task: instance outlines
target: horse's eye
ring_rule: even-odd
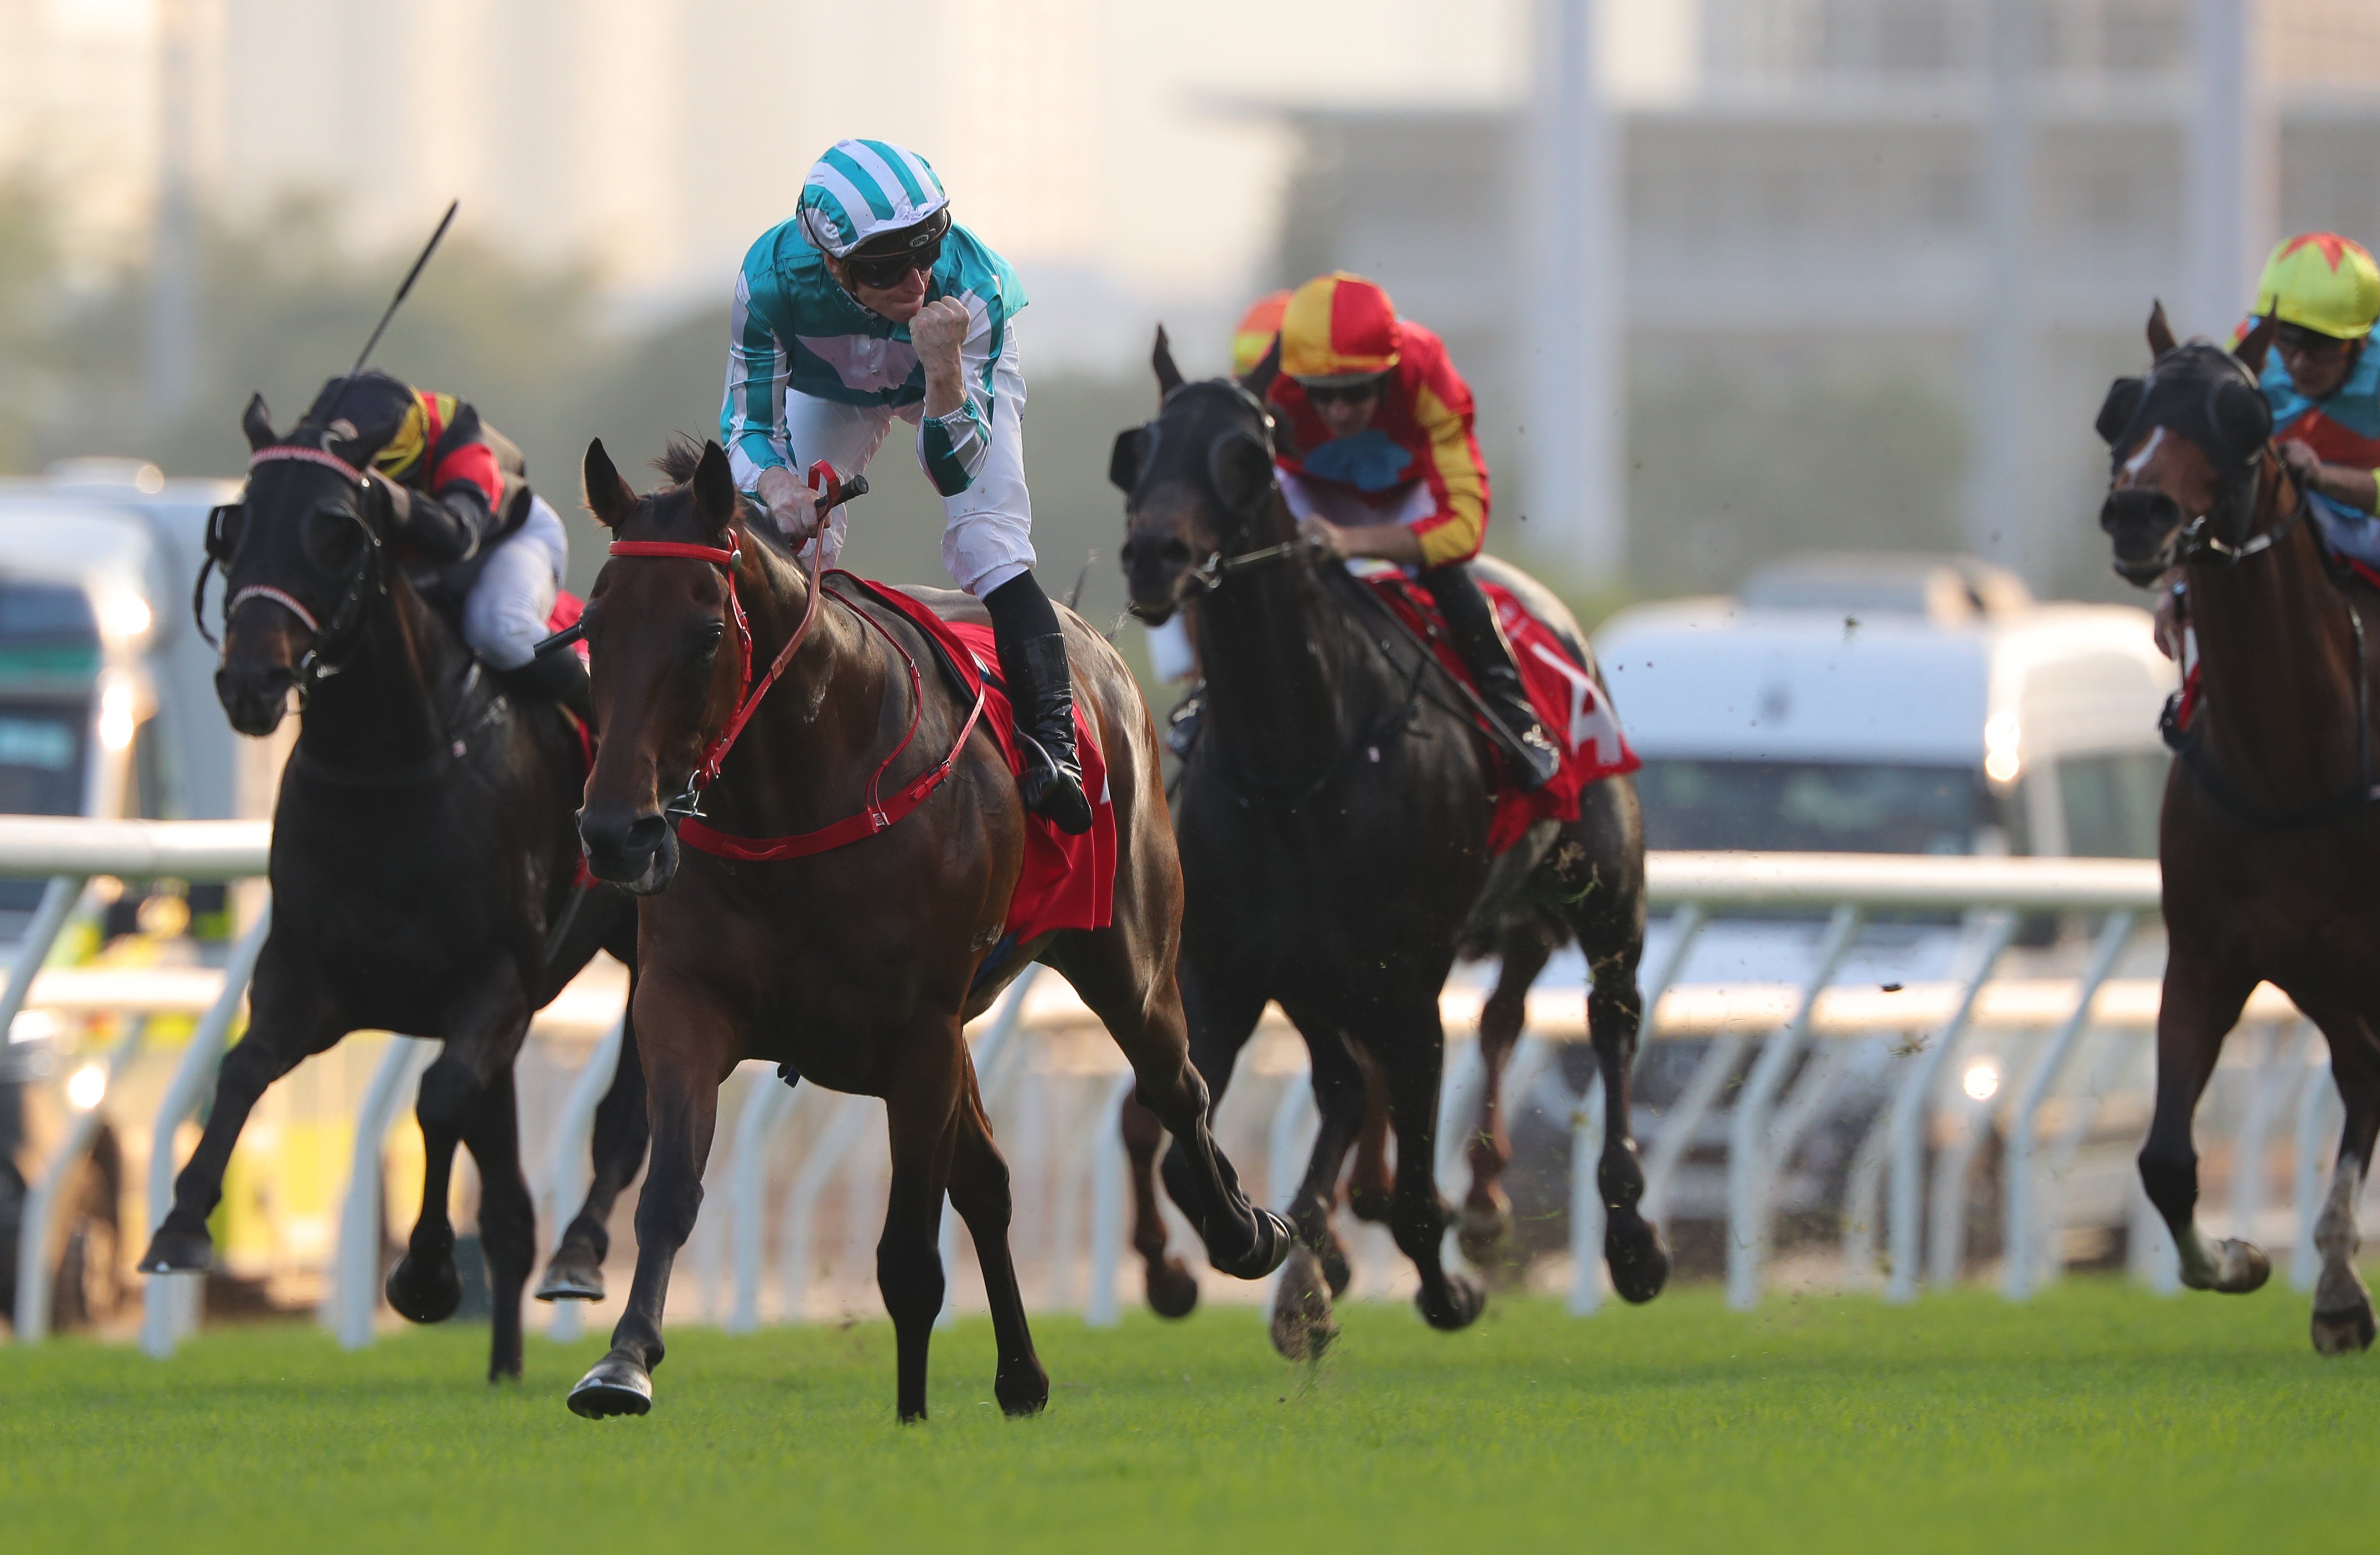
[[[318,508],[306,515],[299,530],[301,544],[310,563],[326,569],[341,567],[351,562],[360,540],[353,516],[339,508]]]
[[[697,636],[694,645],[695,657],[698,663],[708,664],[714,660],[723,638],[724,625],[715,623]]]

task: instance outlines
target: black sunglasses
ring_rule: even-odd
[[[1356,403],[1377,397],[1381,393],[1381,381],[1378,378],[1369,378],[1354,383],[1335,385],[1315,384],[1301,384],[1310,403],[1319,406],[1334,402]]]
[[[2340,339],[2293,324],[2282,324],[2276,332],[2276,345],[2293,353],[2320,356],[2346,350],[2354,342]]]
[[[930,271],[938,261],[943,241],[939,236],[920,247],[891,256],[874,257],[851,256],[844,261],[848,273],[856,283],[876,289],[890,289],[901,285],[912,270]]]

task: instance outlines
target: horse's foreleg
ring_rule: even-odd
[[[602,1266],[609,1250],[608,1222],[617,1197],[642,1164],[650,1134],[642,1070],[631,1012],[623,1012],[623,1037],[613,1080],[595,1112],[591,1142],[592,1175],[585,1200],[565,1233],[546,1268],[536,1294],[540,1300],[577,1299],[601,1300],[604,1291]]]
[[[2207,958],[2177,944],[2169,954],[2158,1016],[2155,1102],[2150,1131],[2137,1160],[2144,1191],[2169,1228],[2179,1251],[2182,1282],[2192,1288],[2234,1293],[2255,1290],[2269,1277],[2269,1262],[2261,1251],[2240,1240],[2208,1240],[2194,1224],[2198,1158],[2192,1140],[2194,1111],[2218,1059],[2223,1040],[2237,1020],[2256,979],[2208,969]]]
[[[1299,1362],[1318,1357],[1338,1336],[1331,1304],[1350,1281],[1349,1258],[1332,1226],[1340,1175],[1363,1115],[1365,1083],[1344,1035],[1314,1010],[1301,1006],[1289,1011],[1306,1042],[1311,1063],[1311,1084],[1318,1115],[1318,1132],[1303,1178],[1286,1209],[1296,1240],[1281,1268],[1269,1323],[1270,1340],[1282,1357]]]
[[[1009,1240],[1013,1209],[1010,1171],[992,1136],[971,1067],[958,1109],[956,1142],[948,1181],[949,1200],[966,1224],[985,1282],[999,1355],[994,1392],[1004,1413],[1013,1417],[1038,1414],[1047,1403],[1050,1384],[1033,1345]]]
[[[2371,1347],[2376,1331],[2371,1295],[2355,1267],[2361,1245],[2356,1214],[2373,1157],[2375,1131],[2380,1129],[2380,1052],[2369,1024],[2356,1019],[2338,1027],[2323,1025],[2332,1050],[2334,1076],[2347,1112],[2341,1144],[2331,1184],[2314,1225],[2314,1243],[2323,1261],[2315,1288],[2311,1330],[2313,1343],[2321,1355],[2338,1355]]]
[[[345,1027],[326,994],[292,976],[269,940],[253,981],[251,1023],[245,1037],[226,1053],[218,1071],[213,1098],[198,1146],[176,1180],[174,1200],[138,1266],[143,1273],[201,1272],[212,1267],[212,1239],[206,1222],[222,1197],[222,1178],[250,1111],[265,1090],[304,1059],[327,1050],[345,1035]],[[171,1138],[157,1140],[155,1148],[171,1149]]]
[[[702,1176],[714,1136],[720,1088],[742,1046],[725,1013],[677,989],[667,1003],[656,998],[649,981],[639,999],[647,1018],[640,1048],[651,1124],[650,1158],[637,1212],[638,1258],[626,1306],[613,1331],[612,1350],[574,1387],[567,1401],[572,1411],[587,1418],[649,1412],[652,1399],[650,1372],[666,1355],[662,1330],[666,1294],[675,1255],[692,1232],[703,1197]],[[656,1034],[655,1011],[667,1011],[668,1028]]]
[[[1597,1180],[1606,1213],[1605,1256],[1616,1292],[1632,1304],[1649,1301],[1665,1287],[1671,1262],[1657,1228],[1643,1218],[1638,1207],[1645,1185],[1643,1169],[1632,1134],[1632,1076],[1641,1027],[1642,1002],[1635,974],[1636,955],[1628,953],[1601,958],[1594,962],[1588,1002],[1590,1032],[1603,1085],[1605,1117],[1604,1136]]]
[[[1399,1247],[1415,1265],[1421,1280],[1415,1304],[1430,1325],[1448,1331],[1466,1327],[1484,1310],[1485,1294],[1475,1282],[1444,1270],[1440,1246],[1450,1214],[1436,1184],[1436,1118],[1443,1067],[1443,1039],[1434,989],[1389,1016],[1369,1039],[1384,1082],[1397,1156],[1390,1227]]]
[[[518,1380],[522,1367],[522,1298],[536,1250],[534,1205],[521,1165],[515,1081],[510,1064],[500,1067],[480,1089],[477,1106],[462,1136],[479,1168],[481,1184],[479,1221],[492,1304],[491,1380]]]
[[[1157,1192],[1157,1161],[1165,1133],[1161,1121],[1139,1100],[1136,1092],[1126,1097],[1120,1112],[1120,1131],[1127,1154],[1134,1193],[1133,1245],[1144,1261],[1146,1297],[1152,1310],[1168,1318],[1184,1318],[1196,1307],[1199,1287],[1182,1258],[1171,1254]]]
[[[1542,928],[1533,924],[1507,937],[1497,986],[1482,1008],[1478,1027],[1479,1054],[1485,1075],[1477,1124],[1466,1144],[1471,1180],[1457,1228],[1458,1245],[1475,1269],[1488,1270],[1517,1267],[1510,1202],[1500,1182],[1512,1157],[1501,1092],[1507,1064],[1525,1025],[1527,992],[1551,954],[1551,940]]]
[[[950,1031],[932,1033],[911,1044],[904,1060],[891,1066],[899,1077],[897,1087],[885,1097],[892,1164],[885,1221],[876,1254],[879,1289],[896,1330],[897,1417],[905,1424],[926,1419],[929,1348],[933,1323],[944,1301],[946,1275],[939,1251],[940,1216],[961,1127],[958,1113],[969,1078],[964,1040],[953,1024]]]

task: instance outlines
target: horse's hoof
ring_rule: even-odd
[[[1049,1376],[1037,1361],[1013,1367],[1003,1365],[995,1376],[995,1396],[1005,1415],[1012,1418],[1020,1418],[1037,1415],[1046,1407],[1050,1389]]]
[[[436,1265],[419,1265],[409,1253],[392,1269],[384,1282],[384,1293],[391,1308],[415,1324],[434,1324],[449,1318],[460,1305],[463,1291],[459,1274],[451,1256]]]
[[[2367,1298],[2355,1306],[2335,1311],[2317,1310],[2313,1314],[2311,1329],[2312,1342],[2317,1353],[2326,1356],[2341,1355],[2368,1349],[2374,1342],[2375,1332],[2374,1311]]]
[[[634,1358],[616,1351],[607,1355],[580,1379],[568,1395],[567,1405],[574,1414],[589,1420],[622,1415],[644,1415],[652,1406],[652,1390],[649,1370]]]
[[[1456,1227],[1457,1245],[1463,1257],[1476,1268],[1487,1270],[1509,1259],[1513,1232],[1510,1210],[1501,1206],[1484,1211],[1467,1204],[1458,1214]]]
[[[1352,1268],[1349,1253],[1343,1241],[1333,1233],[1329,1236],[1320,1257],[1323,1272],[1331,1296],[1334,1301],[1343,1296],[1352,1281]]]
[[[2267,1282],[2271,1272],[2270,1259],[2262,1250],[2252,1244],[2238,1239],[2226,1239],[2219,1244],[2220,1275],[2211,1288],[2221,1294],[2247,1294],[2258,1290]]]
[[[1231,1277],[1250,1281],[1265,1278],[1281,1266],[1295,1243],[1294,1233],[1283,1217],[1261,1207],[1252,1208],[1255,1231],[1246,1248],[1239,1253],[1218,1255],[1210,1245],[1209,1259],[1218,1271]]]
[[[212,1270],[212,1237],[202,1226],[194,1231],[176,1230],[170,1221],[158,1229],[137,1268],[143,1274],[202,1273]]]
[[[1320,1257],[1302,1244],[1295,1246],[1285,1260],[1276,1294],[1269,1330],[1272,1344],[1285,1359],[1297,1362],[1318,1361],[1339,1333],[1332,1317],[1330,1297]]]
[[[569,1300],[601,1301],[606,1293],[601,1264],[587,1247],[567,1245],[558,1250],[549,1263],[534,1296],[544,1303]]]
[[[1648,1302],[1663,1291],[1672,1264],[1656,1227],[1632,1212],[1623,1218],[1616,1215],[1607,1223],[1606,1257],[1615,1291],[1627,1302],[1639,1305]]]
[[[1454,1331],[1467,1327],[1480,1316],[1486,1305],[1486,1294],[1478,1284],[1459,1275],[1446,1274],[1436,1298],[1427,1283],[1415,1294],[1415,1305],[1429,1325],[1442,1331]]]
[[[1197,1282],[1180,1257],[1168,1257],[1148,1268],[1146,1294],[1148,1306],[1160,1317],[1175,1319],[1185,1318],[1195,1310],[1200,1296]]]

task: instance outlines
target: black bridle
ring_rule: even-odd
[[[363,541],[341,597],[327,618],[318,618],[310,608],[290,592],[271,585],[251,585],[227,591],[222,612],[225,632],[235,610],[251,599],[270,600],[293,614],[312,632],[312,640],[292,671],[301,712],[319,683],[344,671],[361,650],[364,610],[374,596],[387,593],[382,540],[374,525],[358,508],[343,506],[335,511],[357,527]],[[222,646],[205,624],[203,603],[209,572],[221,564],[228,585],[230,565],[247,524],[246,503],[215,508],[209,516],[204,559],[192,596],[192,613],[200,632],[212,646]],[[309,463],[334,470],[352,484],[364,503],[371,501],[370,481],[361,470],[322,449],[298,444],[273,444],[256,450],[249,461],[250,470],[268,463]],[[229,533],[234,510],[239,511],[239,536]]]

